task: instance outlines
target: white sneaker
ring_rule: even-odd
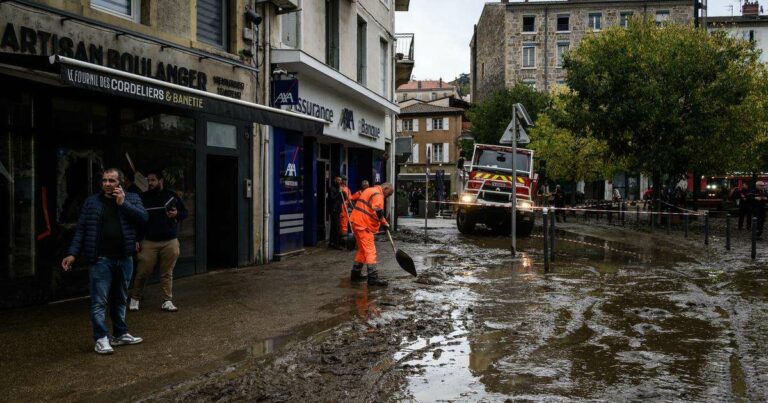
[[[166,301],[162,304],[161,309],[162,310],[170,312],[177,312],[178,310],[178,308],[170,301]]]
[[[139,300],[138,300],[131,298],[130,297],[129,306],[129,311],[138,311],[139,309]]]
[[[119,337],[112,337],[109,342],[112,346],[132,345],[141,343],[144,340],[140,337],[135,337],[127,333]]]
[[[99,354],[110,354],[115,353],[113,349],[110,345],[110,339],[106,336],[96,340],[94,351]]]

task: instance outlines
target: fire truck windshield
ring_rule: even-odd
[[[512,154],[513,153],[495,150],[487,149],[484,150],[479,148],[475,150],[474,160],[473,163],[474,167],[485,168],[510,172],[512,171]],[[524,154],[518,153],[516,162],[518,174],[530,174],[530,154]]]

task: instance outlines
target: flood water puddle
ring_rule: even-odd
[[[547,274],[543,269],[543,239],[535,236],[517,243],[523,255],[514,260],[507,253],[510,239],[456,236],[460,241],[447,240],[444,247],[423,250],[422,271],[440,270],[446,280],[439,284],[424,283],[420,302],[434,304],[435,313],[443,310],[440,294],[461,291],[463,298],[445,319],[453,324],[449,333],[402,341],[400,350],[393,357],[407,377],[407,397],[416,401],[502,401],[509,398],[538,401],[581,399],[616,400],[723,400],[750,395],[743,362],[734,358],[734,327],[729,313],[734,308],[727,298],[717,294],[717,287],[723,287],[725,274],[710,276],[711,267],[672,247],[659,248],[654,242],[621,243],[559,230],[555,245],[556,256]],[[765,296],[764,282],[738,277],[733,280],[751,296]]]

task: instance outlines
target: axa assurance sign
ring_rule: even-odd
[[[295,105],[284,105],[283,109],[289,110],[325,120],[327,123],[324,129],[324,135],[360,145],[380,150],[385,150],[385,129],[386,121],[384,112],[368,107],[359,99],[343,97],[329,87],[323,86],[309,80],[301,79]]]
[[[160,44],[126,35],[107,29],[72,20],[63,20],[61,16],[28,8],[13,2],[0,3],[0,52],[25,55],[49,56],[55,54],[106,67],[155,79],[161,81],[228,97],[250,101],[254,95],[248,73],[240,69],[233,69],[231,64],[215,60],[201,59],[195,55],[171,48],[164,48]]]

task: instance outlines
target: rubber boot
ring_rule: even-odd
[[[352,281],[365,281],[367,277],[362,274],[362,270],[363,264],[358,263],[354,263],[352,271],[351,269],[351,275],[350,277]]]
[[[377,286],[386,287],[388,284],[388,282],[379,278],[379,274],[375,265],[369,265],[368,268],[367,278],[367,282],[369,286]]]

